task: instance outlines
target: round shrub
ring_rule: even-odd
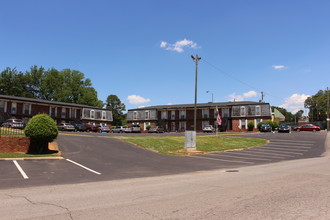
[[[254,123],[253,122],[249,122],[247,126],[248,126],[248,130],[251,131],[252,131],[254,127]]]
[[[48,143],[53,141],[57,136],[58,135],[58,131],[57,126],[55,122],[49,115],[45,114],[38,114],[30,119],[25,128],[25,135],[30,138],[31,142],[29,150],[30,153],[46,153],[49,151],[48,148]]]

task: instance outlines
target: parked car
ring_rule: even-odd
[[[278,128],[278,133],[290,133],[291,129],[291,127],[286,124],[281,124]]]
[[[312,124],[303,124],[305,125],[298,126],[294,128],[294,131],[311,131],[315,132],[316,131],[320,131],[320,127],[318,126],[316,126]]]
[[[207,125],[203,128],[203,132],[206,133],[211,132],[215,132],[215,130],[213,126],[211,125]]]
[[[73,124],[73,125],[75,129],[75,131],[79,131],[83,132],[87,130],[87,127],[85,125],[81,124]]]
[[[100,133],[104,132],[109,133],[111,131],[109,127],[107,126],[97,126],[98,128],[98,132]]]
[[[113,131],[111,132],[116,133],[121,133],[125,132],[125,128],[126,130],[127,126],[117,126],[111,130]]]
[[[6,127],[13,128],[22,129],[24,128],[24,124],[22,120],[20,119],[7,119],[2,125],[2,127]]]
[[[94,125],[86,125],[86,131],[89,132],[98,132],[98,126]]]
[[[140,133],[141,131],[141,127],[138,125],[134,125],[130,128],[132,128],[132,132],[135,133]]]
[[[63,131],[74,131],[75,129],[75,128],[72,124],[68,123],[61,123],[57,125],[58,129],[58,130]]]
[[[164,128],[158,126],[154,126],[150,128],[148,132],[149,133],[164,133],[164,131],[165,133]]]
[[[270,124],[266,123],[264,123],[260,126],[260,130],[259,128],[260,132],[271,132],[272,130],[272,126],[271,128]]]
[[[132,133],[132,128],[130,125],[129,127],[125,127],[124,129],[124,133]]]

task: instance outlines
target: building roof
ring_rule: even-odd
[[[213,108],[220,107],[229,107],[233,106],[250,105],[265,105],[265,104],[269,105],[269,103],[260,102],[246,101],[239,101],[235,102],[219,102],[215,103],[211,102],[207,103],[197,103],[197,108],[206,108],[215,107]],[[133,109],[129,109],[128,111],[148,110],[165,109],[179,109],[194,108],[194,104],[178,104],[174,105],[163,105],[153,106],[149,106]]]
[[[8,100],[13,101],[27,102],[32,103],[45,104],[55,106],[61,106],[79,108],[85,108],[102,109],[100,108],[86,105],[71,103],[61,102],[45,100],[41,99],[31,98],[19,97],[15,96],[1,95],[0,93],[0,99]]]
[[[273,113],[275,118],[283,119],[284,121],[285,117],[278,109],[274,108],[274,109]]]

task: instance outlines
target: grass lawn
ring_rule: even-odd
[[[0,153],[0,158],[25,158],[42,157],[58,157],[58,155],[54,154],[34,154],[18,153]]]
[[[207,152],[222,151],[238,149],[242,149],[246,148],[259,146],[267,144],[267,140],[263,139],[255,138],[220,136],[197,136],[197,151]],[[159,153],[169,155],[187,155],[188,153],[184,151],[185,136],[175,137],[113,137],[115,138],[132,143],[144,148],[148,149],[153,150]]]

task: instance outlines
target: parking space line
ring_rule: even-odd
[[[250,152],[248,152],[244,151],[246,152],[226,152],[226,154],[231,153],[232,153],[240,155],[250,155],[256,157],[260,157],[265,158],[265,157],[269,158],[278,159],[283,159],[286,157],[282,157],[278,155],[272,156],[273,155],[272,153],[269,157],[269,153],[255,152],[248,151]],[[258,154],[262,154],[263,155],[258,155]]]
[[[16,166],[19,171],[23,177],[25,179],[29,179],[29,178],[24,171],[20,166],[16,160],[13,160],[13,162]]]
[[[266,149],[278,150],[286,152],[288,151],[291,152],[291,151],[294,152],[306,152],[311,148],[305,149],[292,149],[288,147],[278,146],[273,146],[275,147],[270,146],[270,147],[268,146],[264,148],[263,149],[267,148]]]
[[[271,146],[275,146],[287,148],[296,148],[303,149],[301,148],[306,149],[310,149],[311,147],[304,146],[294,145],[290,145],[276,144],[270,144],[266,145],[266,147]]]
[[[258,153],[260,156],[260,154],[266,157],[268,157],[280,159],[284,159],[286,155],[282,155],[269,152],[265,152],[255,151],[250,150],[249,152],[244,152],[243,155],[244,153],[248,154],[258,156]]]
[[[193,155],[189,156],[190,157],[199,158],[203,159],[216,160],[228,162],[235,163],[240,163],[251,164],[255,164],[252,162],[236,161],[230,160],[221,159],[208,157],[204,156],[191,156]]]
[[[277,142],[288,142],[303,143],[315,143],[315,141],[303,141],[291,140],[277,139],[270,139],[271,142],[274,142],[272,141]]]
[[[253,149],[253,151],[263,152],[267,152],[275,154],[282,156],[292,157],[296,157],[292,155],[286,155],[289,154],[303,155],[302,153],[286,152],[273,150],[269,150],[266,148],[260,148],[258,149]]]
[[[268,161],[272,159],[258,158],[252,158],[239,156],[235,156],[222,154],[208,154],[208,156],[216,156],[214,155],[221,157],[225,157],[234,158],[248,160],[255,160]],[[218,158],[217,156],[216,158]]]
[[[93,170],[78,163],[69,159],[66,159],[67,161],[72,163],[85,169],[98,175],[100,175],[102,174],[98,172]]]

